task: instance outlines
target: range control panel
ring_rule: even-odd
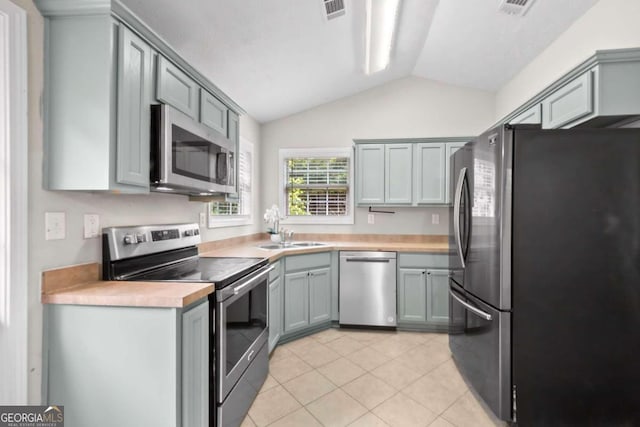
[[[200,232],[198,224],[190,223],[186,224],[176,224],[141,226],[111,227],[103,229],[103,250],[109,250],[111,260],[116,260],[155,253],[197,245],[201,242]]]

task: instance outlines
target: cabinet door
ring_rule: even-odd
[[[445,181],[446,165],[446,151],[444,143],[421,143],[416,145],[416,159],[415,164],[417,175],[417,195],[416,202],[419,204],[444,204],[446,201]]]
[[[159,55],[157,67],[157,87],[156,96],[159,101],[171,105],[197,121],[198,103],[198,84],[177,67],[164,57]]]
[[[385,175],[384,171],[385,165],[385,153],[383,144],[358,144],[356,150],[356,182],[357,204],[383,204],[385,200]]]
[[[209,301],[204,302],[184,313],[182,317],[182,427],[204,427],[209,425],[209,312]]]
[[[228,121],[227,117],[228,113],[228,108],[220,101],[208,92],[201,88],[200,91],[200,122],[219,132],[225,136],[227,136],[227,125]]]
[[[410,204],[412,201],[412,183],[413,179],[412,150],[413,144],[385,144],[385,203],[392,204]]]
[[[425,279],[426,271],[422,269],[399,269],[398,294],[398,322],[424,323],[426,320],[426,281]]]
[[[153,73],[152,68],[152,51],[149,45],[121,24],[119,28],[118,68],[118,87],[116,165],[116,180],[120,183],[134,185],[149,188],[150,145],[150,109]]]
[[[269,312],[268,316],[269,333],[268,350],[270,354],[279,341],[282,331],[282,319],[283,315],[282,308],[282,289],[280,276],[269,284]]]
[[[310,270],[309,275],[309,320],[311,325],[323,322],[329,321],[331,316],[331,280],[329,268]]]
[[[449,324],[449,270],[433,270],[429,269],[427,272],[426,296],[427,306],[427,322],[434,324]]]
[[[510,124],[540,124],[542,120],[541,109],[541,104],[537,104],[521,113],[509,121]]]
[[[230,110],[228,112],[228,123],[227,127],[228,137],[234,148],[233,159],[231,159],[231,166],[233,169],[230,175],[230,180],[229,185],[235,188],[234,192],[237,194],[238,188],[238,178],[237,176],[239,172],[238,166],[239,158],[239,136],[240,132],[239,127],[239,118],[238,114]]]
[[[593,112],[593,98],[592,71],[587,71],[550,95],[542,101],[542,126],[544,129],[557,128],[569,123]]]
[[[445,200],[447,204],[451,204],[453,201],[453,195],[454,191],[453,187],[455,178],[452,179],[452,160],[451,156],[466,144],[466,142],[457,142],[453,143],[445,143],[445,151],[446,155],[445,160]]]
[[[284,301],[284,332],[287,333],[305,328],[309,323],[309,282],[308,271],[285,274]]]

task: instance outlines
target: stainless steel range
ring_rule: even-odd
[[[265,258],[212,258],[199,256],[197,246],[201,241],[198,224],[172,224],[145,226],[103,228],[103,279],[110,280],[180,282],[200,282],[213,283],[216,291],[209,296],[210,317],[209,364],[210,403],[209,426],[235,427],[240,425],[268,373],[268,355],[266,343],[268,339],[267,315],[268,273],[272,269]]]

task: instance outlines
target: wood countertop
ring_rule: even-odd
[[[214,292],[214,285],[205,283],[111,281],[100,281],[100,263],[90,263],[49,270],[42,272],[42,284],[41,303],[46,304],[57,304],[142,307],[167,307],[182,308]],[[338,250],[412,252],[448,254],[449,248],[446,236],[393,236],[371,235],[328,235],[306,234],[298,235],[294,241],[314,241],[323,242],[322,246],[298,248],[262,249],[259,245],[272,243],[267,240],[260,240],[264,233],[216,242],[207,242],[200,245],[200,257],[251,257],[266,258],[272,262],[289,255],[306,254]]]
[[[46,304],[61,304],[107,306],[151,307],[178,308],[184,307],[206,296],[214,291],[213,285],[209,283],[109,281],[99,280],[99,263],[92,263],[45,271],[42,275],[42,288],[41,303]]]

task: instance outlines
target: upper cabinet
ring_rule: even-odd
[[[147,193],[149,189],[150,147],[150,105],[160,103],[169,104],[196,120],[216,130],[237,144],[240,107],[173,51],[169,46],[118,0],[95,0],[87,4],[86,0],[34,0],[45,19],[44,165],[44,187],[53,190],[109,191],[116,193]]]
[[[450,203],[450,156],[472,138],[463,137],[461,138],[426,138],[411,140],[355,140],[356,162],[356,203],[360,206],[375,205],[400,206],[445,205]]]
[[[568,128],[578,125],[596,127],[608,126],[640,114],[640,49],[618,49],[620,50],[599,51],[593,56],[544,90],[529,102],[517,110],[504,121],[512,124],[540,124],[543,129]]]

